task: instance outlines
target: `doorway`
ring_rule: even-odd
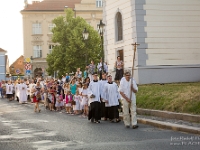
[[[118,50],[117,52],[117,56],[120,56],[120,58],[124,63],[124,55],[123,50]]]

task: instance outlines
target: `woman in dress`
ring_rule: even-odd
[[[54,85],[50,86],[50,88],[48,92],[48,96],[49,102],[50,111],[54,111],[55,110],[54,107],[54,103],[56,102],[55,93],[56,92],[54,87],[52,86]]]
[[[72,81],[70,85],[70,90],[72,95],[75,95],[76,93],[77,85],[75,83],[75,79],[72,79]]]
[[[123,76],[123,68],[124,64],[122,60],[120,59],[120,55],[119,57],[118,55],[117,60],[115,63],[116,72],[115,77],[115,81],[118,82],[120,81]]]
[[[34,90],[35,96],[33,97],[33,101],[35,104],[34,112],[35,111],[36,113],[38,109],[38,112],[41,112],[41,109],[39,107],[39,102],[41,101],[41,97],[43,90],[41,84],[40,86],[40,82],[37,82]]]

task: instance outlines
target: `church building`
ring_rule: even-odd
[[[106,58],[104,60],[108,62],[110,71],[113,71],[117,56],[121,56],[124,63],[124,70],[131,70],[133,62],[133,52],[134,46],[131,44],[136,43],[140,44],[137,48],[134,66],[134,77],[138,84],[161,83],[184,82],[193,82],[200,81],[200,6],[200,0],[130,0],[104,0],[103,17],[104,17],[103,21],[106,25],[104,35],[104,47]]]

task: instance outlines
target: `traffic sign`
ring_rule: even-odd
[[[30,63],[26,63],[25,66],[26,71],[27,70],[31,70],[31,64]]]
[[[20,74],[20,70],[18,69],[17,68],[15,72],[17,73],[15,74]]]
[[[26,70],[26,75],[30,75],[31,71],[30,70]]]
[[[31,59],[29,58],[27,58],[25,59],[27,63],[30,63],[31,61]]]

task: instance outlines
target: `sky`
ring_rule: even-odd
[[[20,12],[24,7],[24,0],[0,0],[0,48],[1,48],[7,51],[7,53],[9,60],[9,64],[11,65],[16,59],[22,55],[23,55],[23,31],[22,20],[22,16]],[[32,0],[27,1],[30,3],[31,1]]]

